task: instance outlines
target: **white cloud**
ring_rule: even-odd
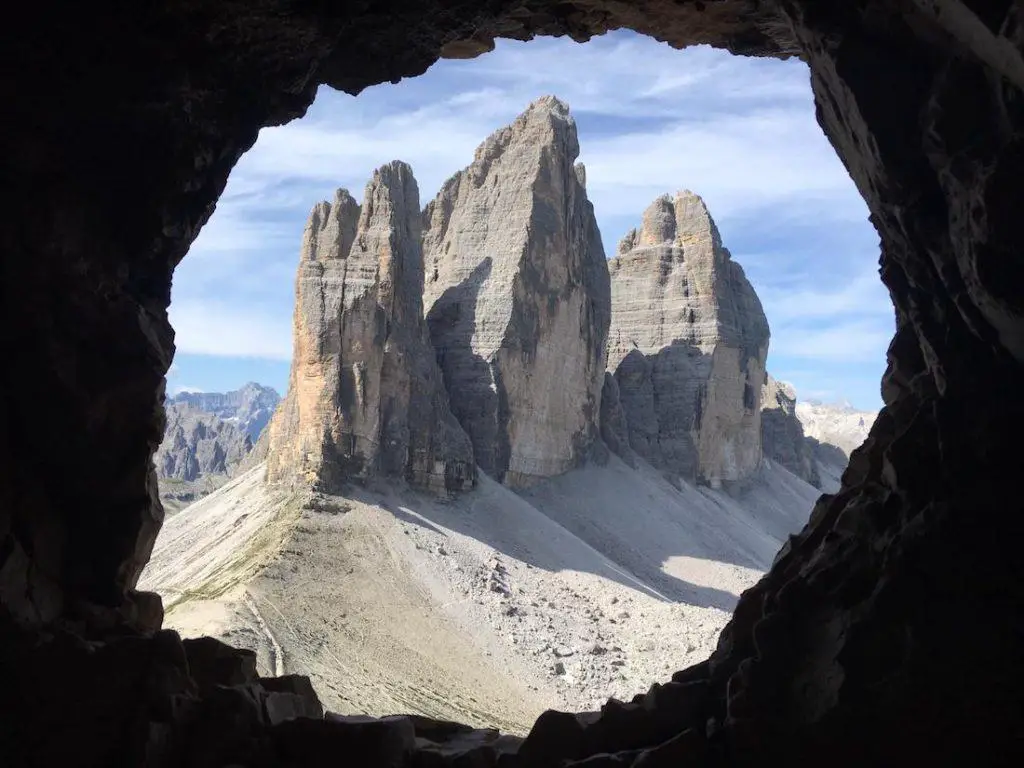
[[[304,121],[262,130],[254,149],[239,162],[221,204],[244,201],[247,207],[310,205],[317,199],[329,197],[335,186],[347,186],[357,197],[375,167],[397,158],[412,164],[425,203],[447,177],[470,162],[476,145],[543,93],[554,93],[568,102],[580,125],[583,161],[588,165],[588,188],[601,217],[624,214],[636,217],[656,195],[686,186],[703,195],[719,219],[761,206],[786,204],[794,215],[865,219],[867,211],[837,157],[814,120],[806,68],[802,63],[743,59],[702,47],[681,52],[636,37],[616,38],[582,45],[546,40],[525,44],[506,42],[495,52],[472,62],[442,62],[421,78],[373,88],[356,98],[324,88]],[[244,234],[229,221],[203,247],[215,248],[267,237],[265,221]],[[273,185],[284,177],[298,182],[284,193]]]
[[[243,302],[199,302],[175,299],[170,306],[169,315],[176,334],[175,342],[178,351],[195,354],[260,358],[276,360],[290,360],[292,345],[290,315],[283,316],[278,312],[262,310],[246,306]]]
[[[886,290],[877,274],[872,272],[858,274],[839,284],[821,287],[813,274],[798,274],[799,282],[795,284],[770,285],[760,289],[759,296],[772,323],[780,326],[796,322],[815,321],[838,317],[868,316],[880,320],[892,316],[892,306]]]
[[[894,330],[871,321],[855,320],[820,328],[807,327],[797,332],[787,334],[782,340],[772,339],[772,351],[781,356],[847,364],[865,363],[878,365],[880,371],[885,359],[885,352]]]
[[[797,110],[762,110],[737,116],[725,115],[686,122],[658,132],[628,133],[587,143],[583,157],[588,169],[588,193],[598,210],[605,214],[630,213],[637,216],[659,193],[687,187],[702,195],[716,219],[724,219],[772,206],[772,214],[793,217],[824,216],[828,218],[866,220],[867,210],[818,127]]]

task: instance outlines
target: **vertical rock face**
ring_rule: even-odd
[[[619,456],[631,467],[635,467],[634,454],[629,445],[629,433],[624,410],[621,401],[618,383],[614,375],[606,371],[603,384],[601,400],[600,423],[601,436],[608,448]]]
[[[470,441],[450,413],[423,317],[423,268],[418,190],[409,166],[395,161],[377,170],[367,188],[361,210],[345,189],[338,192],[333,203],[319,203],[312,211],[304,235],[296,285],[293,360],[288,394],[271,422],[268,441],[267,473],[270,481],[300,480],[330,492],[350,480],[379,475],[403,477],[416,486],[447,494],[473,486],[475,468]]]
[[[617,381],[632,448],[652,464],[673,474],[714,484],[744,479],[760,462],[760,401],[770,331],[759,300],[739,265],[733,262],[702,199],[687,190],[674,196],[661,196],[645,211],[641,227],[628,233],[619,246],[618,255],[610,261],[612,312],[608,364]]]
[[[452,409],[471,438],[479,467],[511,487],[526,486],[536,479],[557,475],[577,465],[599,435],[599,415],[610,307],[607,265],[593,210],[586,196],[584,168],[572,165],[579,152],[576,129],[565,104],[550,96],[535,102],[509,126],[493,134],[477,150],[473,164],[447,181],[436,199],[425,210],[426,299],[431,337],[452,399]]]
[[[814,444],[805,437],[803,427],[797,415],[796,393],[789,384],[775,380],[772,376],[766,375],[761,400],[761,421],[762,448],[764,456],[782,465],[791,472],[817,488],[822,487],[814,452]]]

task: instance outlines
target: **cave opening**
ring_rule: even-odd
[[[210,635],[257,653],[258,671],[310,674],[327,710],[382,715],[403,709],[524,734],[543,709],[597,709],[610,695],[626,702],[677,669],[708,658],[739,594],[765,572],[784,540],[803,526],[819,493],[836,491],[850,451],[864,439],[879,404],[877,383],[891,329],[891,305],[876,275],[877,238],[857,191],[815,122],[807,67],[801,61],[741,58],[705,46],[679,51],[634,33],[616,32],[583,44],[568,40],[504,41],[474,61],[441,61],[418,78],[368,89],[355,98],[323,86],[303,119],[265,131],[233,170],[215,213],[176,270],[169,311],[178,350],[168,376],[168,427],[154,459],[167,518],[139,587],[162,595],[166,627],[188,637]],[[440,506],[408,492],[403,472],[358,456],[368,429],[354,414],[380,361],[358,357],[366,340],[331,329],[329,315],[307,311],[308,302],[330,302],[333,280],[346,286],[362,240],[380,250],[379,228],[389,229],[388,252],[407,250],[393,234],[410,226],[407,215],[371,218],[382,205],[466,209],[420,233],[426,295],[423,310],[453,413],[472,439],[485,480],[504,480],[475,421],[486,403],[474,398],[475,378],[459,371],[458,325],[467,319],[473,332],[503,319],[479,268],[492,256],[505,275],[524,269],[513,250],[534,247],[546,281],[574,257],[612,265],[612,291],[589,285],[589,300],[611,305],[611,328],[594,328],[621,396],[621,456],[585,455],[536,488],[478,489]],[[303,409],[306,378],[339,364],[333,409],[356,425],[331,443],[346,458],[320,486],[342,479],[310,512],[269,503],[256,483],[237,477],[263,468],[267,446],[253,452],[275,409]],[[574,188],[559,175],[578,161],[586,168],[580,194],[592,206],[599,239],[574,255],[579,223],[532,218],[487,240],[504,218],[535,209],[542,195],[571,208]],[[766,364],[778,380],[800,378],[800,393],[858,400],[860,412],[809,403],[801,424],[792,387],[766,378]],[[419,199],[404,200],[375,171],[393,159],[408,162]],[[577,331],[545,331],[538,343],[583,362],[587,341]],[[479,198],[445,195],[451,176],[474,160],[467,179],[498,191]],[[404,574],[430,573],[429,601],[406,595],[424,587],[381,564],[381,550],[402,561]],[[639,385],[622,352],[639,344],[651,370]],[[331,430],[321,411],[291,429],[311,434]],[[431,228],[475,230],[471,237],[434,239]],[[687,217],[682,188],[695,190],[699,215]],[[316,325],[314,350],[301,342],[299,323]],[[532,359],[527,371],[550,387],[556,380]],[[667,328],[653,335],[644,330],[649,308]],[[549,392],[509,394],[538,408]],[[323,474],[319,446],[300,463]],[[546,448],[521,460],[550,463],[558,449]],[[524,134],[505,147],[494,140],[504,129]],[[327,542],[341,537],[371,542],[369,549]],[[470,273],[478,289],[468,294],[456,286]],[[852,416],[868,417],[859,430],[842,430]],[[600,388],[602,367],[582,372]],[[556,283],[541,282],[535,291],[563,293]],[[580,399],[557,405],[560,411],[586,407]],[[227,483],[211,500],[177,515]],[[588,452],[608,445],[594,434]],[[538,107],[548,92],[559,102]],[[551,426],[540,440],[559,439]]]
[[[649,2],[638,3],[392,3],[342,13],[328,5],[267,3],[254,10],[229,3],[214,9],[160,5],[128,10],[33,6],[2,48],[10,119],[2,125],[7,179],[21,195],[5,210],[3,410],[0,414],[0,583],[5,719],[0,744],[14,765],[316,765],[340,755],[372,764],[432,765],[463,759],[490,765],[643,764],[749,765],[783,760],[800,764],[1016,764],[1022,761],[1021,569],[1016,447],[1024,417],[1019,395],[1024,328],[1018,300],[1021,236],[1011,204],[1020,198],[1022,51],[1018,4],[999,1],[979,17],[973,4],[952,0],[933,3]],[[884,406],[864,445],[854,453],[838,493],[818,502],[805,529],[782,549],[766,575],[739,602],[712,655],[632,703],[608,703],[599,713],[543,714],[524,743],[423,718],[376,720],[321,718],[307,680],[258,677],[245,653],[161,630],[162,604],[153,594],[134,590],[162,521],[151,457],[163,434],[162,390],[174,347],[167,311],[172,273],[212,210],[231,169],[262,128],[300,117],[322,83],[349,92],[422,72],[438,57],[466,57],[491,49],[494,39],[566,34],[580,41],[617,27],[632,29],[682,47],[704,42],[739,54],[801,57],[810,67],[817,117],[866,202],[882,243],[882,277],[897,312],[882,385]]]

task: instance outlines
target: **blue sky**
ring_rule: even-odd
[[[568,103],[577,123],[588,188],[609,257],[655,196],[687,187],[704,197],[734,258],[742,264],[762,300],[772,333],[768,367],[776,377],[793,383],[802,398],[850,401],[856,408],[877,409],[886,347],[893,331],[893,308],[877,274],[879,241],[861,197],[815,121],[807,69],[801,62],[741,58],[703,47],[679,51],[630,33],[614,33],[581,45],[565,39],[541,39],[526,43],[499,41],[496,51],[471,61],[441,61],[419,78],[373,87],[354,97],[322,87],[306,117],[283,127],[263,129],[255,146],[237,163],[215,213],[175,273],[170,315],[177,332],[178,352],[168,378],[168,389],[227,390],[253,379],[285,391],[288,376],[295,270],[302,231],[311,206],[346,186],[358,199],[374,168],[396,158],[412,164],[425,205],[446,178],[470,162],[475,148],[488,134],[511,121],[535,98],[551,92]]]

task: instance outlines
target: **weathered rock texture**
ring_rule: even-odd
[[[650,34],[677,46],[707,43],[748,55],[800,55],[808,65],[819,121],[867,202],[881,239],[881,274],[896,307],[896,330],[883,383],[884,408],[847,469],[840,493],[821,499],[808,525],[758,585],[744,594],[713,658],[633,706],[609,703],[601,715],[543,717],[523,748],[532,767],[603,752],[605,765],[1003,765],[1024,765],[1020,617],[1024,612],[1024,517],[1020,513],[1020,437],[1024,432],[1024,280],[1019,202],[1024,196],[1024,32],[1017,3],[778,0],[605,0],[379,3],[370,8],[266,0],[260,3],[59,4],[45,0],[19,5],[19,22],[0,31],[5,117],[0,123],[7,188],[0,271],[0,584],[2,753],[13,765],[203,765],[314,764],[313,746],[370,765],[396,764],[389,740],[355,737],[317,721],[280,756],[265,748],[269,734],[249,692],[198,694],[174,635],[145,636],[161,619],[152,597],[132,590],[162,520],[151,458],[163,435],[163,381],[175,348],[167,316],[172,270],[209,216],[233,166],[263,128],[302,116],[322,83],[349,92],[420,73],[441,56],[470,56],[491,48],[494,38],[567,34],[579,40],[620,27]],[[249,715],[221,720],[228,699]]]
[[[430,331],[456,416],[471,437],[479,466],[494,477],[512,487],[528,485],[537,479],[557,475],[579,464],[599,435],[598,424],[609,314],[607,265],[596,221],[585,191],[583,168],[572,165],[579,152],[575,125],[566,105],[551,96],[535,102],[511,125],[493,134],[477,150],[472,165],[449,179],[425,211],[424,251],[427,268],[426,299]]]
[[[797,417],[796,391],[788,383],[775,380],[771,375],[766,375],[761,398],[762,409],[761,423],[762,450],[765,457],[780,464],[797,476],[820,489],[821,483],[813,443],[806,438],[801,422]]]
[[[655,466],[671,474],[719,486],[723,481],[741,481],[755,471],[761,458],[760,401],[770,331],[759,301],[741,268],[722,245],[720,234],[701,197],[685,190],[674,197],[661,196],[644,212],[642,226],[629,232],[620,243],[618,255],[610,261],[612,309],[608,364],[616,377],[632,449]]]
[[[238,389],[223,393],[215,392],[181,392],[168,399],[171,404],[185,404],[201,411],[213,414],[222,420],[232,423],[244,432],[255,443],[268,423],[281,398],[274,389],[254,382],[249,382]]]
[[[193,481],[204,475],[216,474],[227,475],[249,452],[254,444],[248,434],[234,424],[227,422],[212,414],[186,404],[168,403],[166,407],[167,423],[164,439],[154,456],[157,473],[160,478],[173,478],[186,481]]]
[[[409,166],[395,161],[377,170],[367,187],[361,210],[345,189],[337,192],[333,203],[321,202],[313,209],[304,233],[296,286],[293,360],[288,394],[269,425],[267,477],[271,482],[300,480],[326,492],[339,490],[348,482],[380,475],[405,478],[412,485],[445,494],[472,487],[476,473],[470,442],[448,409],[447,398],[429,341],[423,314],[423,266],[418,189]]]

